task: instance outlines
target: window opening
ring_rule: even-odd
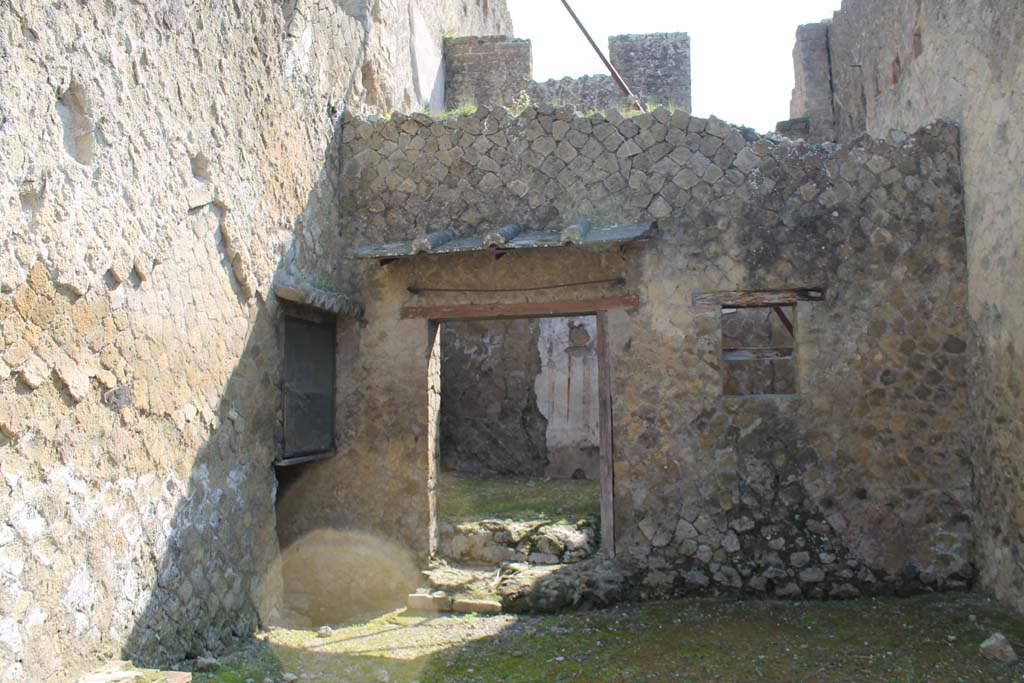
[[[723,394],[727,396],[792,395],[797,394],[797,374],[795,340],[795,305],[775,305],[743,308],[722,307],[722,358]]]
[[[284,441],[282,465],[333,454],[335,446],[335,365],[336,321],[327,315],[321,320],[311,320],[286,315],[284,341]]]

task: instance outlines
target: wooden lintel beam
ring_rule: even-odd
[[[773,310],[791,336],[794,336],[794,328],[793,324],[780,306],[773,306]]]
[[[793,357],[793,349],[789,348],[737,348],[733,349],[722,349],[722,360],[733,361],[776,360],[789,359]]]
[[[735,291],[726,291],[695,294],[692,301],[696,305],[715,305],[733,308],[741,308],[788,305],[793,305],[800,301],[824,301],[824,288],[805,288],[803,289],[767,290]]]
[[[533,318],[538,317],[557,317],[592,314],[612,309],[637,309],[640,304],[638,296],[618,297],[536,303],[508,303],[416,306],[404,306],[399,313],[402,319],[426,319],[442,321],[449,320]]]

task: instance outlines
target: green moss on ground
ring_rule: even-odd
[[[1022,681],[1024,666],[1000,664],[980,657],[977,646],[994,631],[1002,631],[1020,651],[1024,651],[1024,619],[987,598],[971,594],[949,594],[909,598],[807,603],[745,601],[729,598],[710,598],[655,602],[599,611],[540,616],[478,616],[410,617],[398,611],[367,623],[339,627],[328,639],[309,631],[272,630],[265,639],[228,658],[219,673],[197,675],[196,683],[243,683],[248,677],[260,683],[267,677],[279,682],[284,671],[306,676],[302,681],[389,681],[393,683],[460,683],[491,681],[509,683],[574,680],[593,683],[652,682],[656,683],[776,681],[934,683]]]
[[[454,522],[487,519],[511,519],[517,521],[543,520],[573,522],[586,519],[596,523],[600,517],[600,483],[595,480],[549,479],[533,479],[513,476],[497,477],[477,477],[447,472],[440,475],[438,492],[439,514],[443,521]]]

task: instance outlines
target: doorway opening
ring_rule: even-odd
[[[613,555],[611,413],[605,313],[581,311],[575,315],[528,317],[452,317],[432,324],[431,382],[433,549],[437,558],[454,564],[493,567],[509,563],[562,564],[581,561],[599,553]]]
[[[475,522],[498,527],[498,521],[509,522],[505,550],[488,551],[492,555],[551,564],[585,558],[597,551],[600,523],[600,447],[596,320],[595,316],[448,322],[441,325],[441,419],[438,458],[438,512],[442,554],[456,552],[460,560],[487,558],[469,557],[464,549],[447,547],[456,529],[472,529]],[[526,531],[550,528],[547,533],[566,537],[563,543]]]

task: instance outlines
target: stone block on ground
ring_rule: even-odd
[[[1015,663],[1019,661],[1019,657],[1006,637],[1001,633],[996,632],[980,645],[980,651],[982,655],[990,659],[1006,663]]]
[[[443,593],[413,593],[408,595],[407,600],[407,609],[411,611],[430,612],[447,612],[452,610],[452,599]]]

